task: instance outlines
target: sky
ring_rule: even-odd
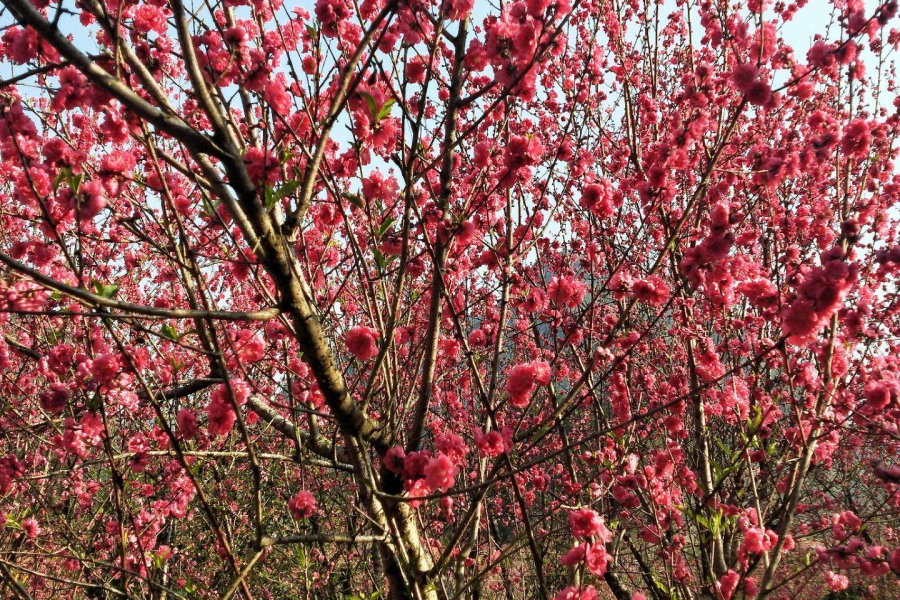
[[[833,13],[831,0],[808,0],[804,7],[799,10],[794,19],[783,25],[780,33],[789,44],[794,47],[795,54],[800,60],[804,59],[817,34],[825,34],[826,39],[839,39],[840,31],[832,21]],[[82,50],[89,53],[96,51],[96,43],[75,16],[67,15],[59,22],[64,31],[72,36],[74,42]],[[473,21],[480,25],[487,14],[496,14],[498,2],[483,0],[474,0]],[[303,7],[313,14],[316,0],[285,0],[284,10],[289,13],[294,7]],[[0,67],[0,79],[20,73],[27,67],[14,67],[7,63]],[[661,16],[675,10],[685,10],[677,6],[676,0],[663,0],[661,7]],[[877,58],[867,50],[861,54],[867,64],[869,72],[874,72]],[[331,135],[339,142],[346,142],[349,138],[344,127],[337,126]],[[879,0],[863,0],[870,15],[879,6]],[[0,26],[9,24],[11,20],[9,14],[3,14],[0,18]],[[28,85],[20,85],[20,91],[26,98],[29,94]],[[188,0],[187,4],[203,5],[202,0]],[[62,0],[65,6],[72,8],[72,0]],[[696,27],[693,34],[697,36],[702,35]],[[691,0],[691,4],[695,4],[697,0]],[[768,0],[770,6],[773,0]]]
[[[804,57],[806,52],[813,42],[813,38],[816,33],[826,33],[832,20],[831,0],[808,0],[805,6],[799,10],[795,18],[783,26],[781,33],[789,44],[793,46],[798,57]],[[76,44],[82,49],[89,51],[94,49],[94,41],[88,38],[88,33],[74,16],[66,16],[60,22],[65,32],[71,34]],[[475,0],[472,20],[479,25],[487,14],[497,13],[495,7],[497,3],[484,0]],[[285,0],[285,10],[290,11],[295,7],[303,7],[313,14],[316,0]],[[677,9],[675,0],[662,0],[661,11],[662,15]],[[879,4],[879,0],[864,0],[868,13],[872,12]],[[11,20],[7,13],[0,17],[0,26],[9,24]],[[13,74],[8,64],[0,72],[4,77]],[[837,29],[832,26],[831,39],[838,35]],[[866,59],[874,60],[870,53],[866,52]],[[64,0],[65,5],[71,4],[68,0]]]

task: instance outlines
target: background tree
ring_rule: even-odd
[[[900,573],[897,520],[900,503],[900,375],[897,276],[900,265],[894,52],[900,32],[889,28],[898,2],[814,1],[832,20],[804,55],[784,42],[783,28],[805,4],[754,0],[526,0],[476,3],[472,0],[316,0],[313,11],[277,0],[3,0],[0,58],[9,76],[0,85],[0,594],[19,598],[255,598],[659,600],[892,596]]]

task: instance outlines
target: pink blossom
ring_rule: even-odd
[[[475,442],[480,454],[487,457],[495,457],[511,449],[501,432],[494,430],[484,434],[481,430],[476,430],[474,434]]]
[[[191,410],[187,408],[182,408],[177,415],[177,420],[178,430],[185,439],[191,439],[197,436],[198,430],[198,423],[196,414]]]
[[[593,537],[604,543],[609,543],[612,538],[612,534],[606,527],[603,519],[599,514],[592,510],[587,508],[582,508],[569,513],[568,520],[571,530],[573,536],[582,538]]]
[[[746,63],[737,66],[732,70],[731,80],[736,89],[743,93],[748,93],[757,83],[759,76],[759,72],[757,66],[753,63]]]
[[[843,153],[849,157],[860,159],[864,159],[868,154],[871,141],[870,127],[867,121],[863,119],[855,119],[845,126],[841,143],[841,149]]]
[[[12,488],[15,480],[19,479],[25,475],[25,466],[18,457],[12,454],[8,454],[0,458],[0,493],[5,494],[9,492]]]
[[[10,57],[16,64],[23,64],[37,57],[39,45],[39,39],[35,30],[30,27],[21,28],[19,27],[13,27],[4,32],[2,38],[3,46]]]
[[[783,326],[786,333],[790,334],[789,341],[800,346],[810,343],[825,326],[828,320],[838,310],[849,287],[855,276],[855,270],[843,260],[839,252],[831,251],[823,256],[822,267],[813,268],[808,271],[799,287],[796,299],[782,312]]]
[[[296,494],[288,503],[292,516],[296,520],[308,519],[315,515],[318,510],[318,506],[315,497],[310,491],[300,489]]]
[[[469,451],[468,447],[461,436],[450,432],[446,432],[436,436],[436,441],[435,446],[438,452],[451,458],[454,464],[460,464],[465,458]]]
[[[41,394],[39,399],[42,407],[49,412],[55,414],[61,414],[65,409],[70,396],[69,390],[62,383],[52,383],[47,391]]]
[[[220,397],[218,397],[211,400],[205,410],[208,418],[209,426],[209,431],[211,435],[220,436],[227,435],[231,430],[237,418],[232,406],[228,401]]]
[[[564,588],[555,598],[555,600],[597,600],[598,596],[596,588],[590,585],[582,588],[578,588],[571,586]]]
[[[864,390],[864,394],[867,410],[874,413],[879,413],[884,410],[890,405],[897,403],[897,399],[900,398],[900,392],[895,382],[873,381],[867,384]]]
[[[338,32],[338,24],[342,21],[349,18],[353,13],[353,6],[345,0],[317,0],[315,7],[315,14],[322,27],[323,32],[326,36],[335,37]]]
[[[606,572],[609,556],[603,543],[602,542],[589,545],[585,553],[585,563],[589,571],[597,577],[603,577]]]
[[[408,480],[415,480],[425,477],[424,471],[426,466],[432,458],[432,453],[426,449],[421,451],[415,451],[408,453],[405,457],[403,467],[403,476]]]
[[[554,277],[551,281],[548,287],[548,293],[550,300],[559,306],[565,306],[574,307],[579,305],[583,301],[585,293],[585,286],[581,281],[572,277]]]
[[[469,15],[473,8],[476,0],[443,0],[443,8],[449,18],[453,20],[463,20]]]
[[[241,363],[253,363],[262,359],[265,354],[265,343],[263,339],[260,335],[250,331],[244,330],[238,332],[233,338],[232,344],[238,359]]]
[[[168,11],[149,4],[140,4],[135,8],[134,15],[134,25],[140,31],[144,32],[153,31],[159,34],[163,34],[166,32]]]
[[[838,592],[847,589],[849,585],[849,580],[847,576],[834,573],[833,571],[828,571],[825,576],[826,583],[828,584],[829,588],[832,592]]]
[[[890,565],[891,571],[896,574],[900,574],[900,546],[899,548],[894,549],[890,557]]]
[[[404,463],[406,456],[404,449],[400,446],[395,446],[390,448],[389,448],[382,459],[382,462],[387,469],[392,472],[398,474],[402,472],[404,468]]]
[[[560,562],[566,566],[573,567],[580,563],[584,560],[586,552],[586,545],[577,545],[560,558]]]
[[[247,150],[244,154],[243,160],[249,176],[255,183],[266,185],[272,185],[281,178],[281,166],[279,160],[271,150],[264,151],[255,147]]]
[[[632,289],[636,298],[640,301],[645,302],[654,306],[661,306],[665,304],[669,297],[670,289],[663,279],[657,276],[653,275],[645,279],[636,280],[632,285]]]
[[[290,114],[293,107],[292,101],[285,84],[282,78],[277,77],[266,84],[264,97],[267,103],[279,114],[284,116]]]
[[[80,220],[84,221],[88,221],[96,217],[106,207],[107,199],[101,181],[97,180],[93,180],[82,184],[79,191],[81,198],[77,212]]]
[[[744,551],[753,554],[762,554],[772,550],[775,546],[779,537],[773,530],[765,530],[761,528],[749,528],[745,533],[744,540],[740,548]]]
[[[613,196],[613,190],[611,185],[606,179],[599,182],[585,186],[580,202],[581,206],[588,210],[599,218],[608,218],[614,213],[614,206],[612,202]]]
[[[100,385],[105,385],[111,382],[119,373],[122,367],[119,358],[115,355],[110,353],[106,353],[99,356],[92,361],[90,366],[91,374],[95,382]]]
[[[378,346],[376,340],[376,333],[371,329],[367,327],[358,327],[348,332],[345,338],[345,342],[349,351],[359,360],[365,361],[375,357],[378,353]]]
[[[22,528],[26,534],[30,538],[34,538],[40,535],[42,530],[38,522],[35,518],[28,518],[23,520],[21,524]]]
[[[724,600],[730,600],[736,589],[740,580],[740,575],[733,570],[730,570],[720,577],[718,584],[719,593]]]
[[[423,470],[426,484],[433,490],[447,491],[452,487],[459,470],[450,457],[444,454],[439,454],[438,456],[430,459],[425,466]]]
[[[522,365],[517,365],[510,370],[507,380],[506,390],[510,395],[510,404],[517,407],[522,407],[527,404],[530,396],[536,386],[549,384],[551,375],[549,364],[544,361],[537,361]]]

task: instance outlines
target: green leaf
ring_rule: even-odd
[[[712,514],[709,521],[709,530],[714,536],[718,536],[721,532],[722,528],[722,514],[717,512]]]
[[[60,170],[58,174],[53,183],[53,191],[56,192],[59,186],[63,180],[68,178],[66,172],[70,170],[67,168],[65,168]]]
[[[180,337],[176,329],[171,324],[167,324],[162,327],[161,332],[163,336],[174,341],[179,341]]]
[[[360,92],[360,94],[368,106],[371,116],[372,114],[373,119],[377,120],[380,110],[379,110],[373,97],[369,93],[365,92]]]
[[[56,191],[61,183],[65,181],[73,193],[77,194],[84,177],[83,174],[74,175],[70,167],[65,167],[60,170],[53,184],[53,190]]]
[[[96,280],[92,280],[92,283],[97,294],[107,299],[111,299],[115,296],[118,291],[120,286],[116,284],[104,284]]]
[[[733,473],[737,471],[739,465],[733,465],[721,470],[716,469],[716,473],[717,477],[716,485],[720,484],[724,481]]]
[[[376,231],[376,237],[380,240],[396,221],[394,218],[390,217],[384,220]]]
[[[82,183],[84,176],[83,174],[73,175],[70,170],[66,170],[66,177],[68,185],[74,194],[76,194],[79,192],[81,183]]]
[[[205,194],[201,194],[201,199],[202,205],[208,219],[212,220],[216,214],[219,202],[211,199]]]
[[[295,548],[295,554],[299,562],[301,568],[305,568],[308,564],[308,558],[305,550],[302,545],[297,545]]]
[[[748,429],[751,434],[755,434],[759,429],[763,420],[763,416],[762,412],[760,408],[755,406],[753,409],[753,415],[747,418]]]
[[[375,248],[374,246],[373,251],[375,259],[380,271],[384,270],[387,263],[383,255],[376,246]]]
[[[267,187],[265,191],[265,207],[270,210],[273,207],[280,201],[297,190],[300,186],[302,182],[295,180],[284,182],[284,184],[276,190]]]
[[[722,451],[730,460],[734,460],[734,454],[731,448],[725,445],[722,441],[715,437],[715,442]]]
[[[343,197],[347,200],[354,206],[361,210],[363,209],[363,203],[362,198],[358,195],[354,194],[344,193]]]
[[[396,104],[396,101],[392,99],[388,99],[376,114],[376,121],[382,120],[390,116],[393,105]]]

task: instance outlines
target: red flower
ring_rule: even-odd
[[[438,456],[429,460],[423,470],[426,484],[433,490],[447,491],[452,487],[459,470],[457,466],[453,464],[451,458],[444,454],[439,454]]]
[[[376,342],[376,333],[371,329],[367,327],[358,327],[348,332],[345,338],[345,342],[349,351],[360,361],[366,361],[378,355],[378,346]]]
[[[318,509],[315,497],[312,493],[306,490],[300,490],[288,503],[292,516],[296,520],[307,519],[315,515]]]
[[[568,520],[573,536],[582,538],[593,537],[604,543],[609,543],[612,538],[612,534],[606,527],[603,519],[599,514],[592,510],[587,508],[583,508],[570,512]]]
[[[526,405],[531,394],[537,385],[547,385],[550,381],[550,365],[544,361],[537,361],[527,364],[514,366],[509,373],[505,390],[510,394],[510,404],[517,407],[522,407]]]
[[[62,383],[52,383],[47,391],[41,394],[39,399],[42,407],[49,412],[56,414],[62,413],[65,409],[70,396],[69,390]]]

